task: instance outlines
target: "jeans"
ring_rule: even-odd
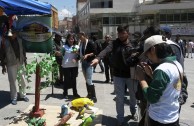
[[[127,78],[116,77],[114,76],[113,78],[114,82],[116,97],[116,104],[117,118],[118,122],[122,123],[123,121],[124,123],[124,100],[125,88],[125,84],[126,84],[129,91],[130,101],[129,100],[130,104],[130,111],[132,115],[136,113],[136,108],[137,108],[136,104],[136,100],[135,93],[137,89],[137,81],[133,81],[133,79]]]
[[[81,66],[82,64],[82,71],[87,84],[89,85],[93,85],[92,80],[93,70],[93,66],[90,65],[90,62],[84,61],[83,60]]]

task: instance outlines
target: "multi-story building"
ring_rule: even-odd
[[[72,32],[72,18],[70,17],[65,17],[64,19],[59,21],[59,27],[58,31],[59,31],[64,35],[65,35],[69,32]]]
[[[173,35],[179,34],[188,37],[194,34],[194,0],[77,0],[77,17],[78,23],[80,30],[84,31],[89,34],[97,34],[102,37],[106,34],[110,34],[113,38],[117,37],[116,31],[116,27],[121,24],[129,24],[131,32],[138,31],[143,31],[146,27],[151,25],[164,26],[168,26],[172,28]]]

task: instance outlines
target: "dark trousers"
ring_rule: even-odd
[[[68,95],[68,94],[67,90],[71,88],[73,89],[73,95],[76,95],[77,93],[77,88],[76,84],[77,86],[76,79],[77,75],[78,77],[78,67],[72,67],[68,68],[63,68],[64,78],[64,83],[63,84],[64,88],[63,86],[64,94],[64,95]]]
[[[110,66],[110,64],[108,60],[103,60],[104,63],[105,73],[106,80],[109,81],[111,79],[112,82],[113,80],[113,73],[112,75],[113,71],[113,70]],[[109,71],[110,69],[110,73],[109,75]]]
[[[178,122],[178,119],[176,122],[167,124],[163,124],[153,120],[153,119],[150,118],[149,122],[150,120],[150,126],[180,126]]]
[[[62,58],[58,56],[56,57],[56,61],[58,65],[59,72],[59,76],[58,80],[59,82],[57,83],[62,83],[64,78],[63,69],[61,65],[62,63]]]

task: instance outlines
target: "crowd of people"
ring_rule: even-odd
[[[83,31],[77,34],[69,33],[66,38],[66,42],[62,42],[62,35],[56,32],[53,47],[54,53],[59,70],[59,78],[57,83],[63,86],[63,94],[65,99],[69,99],[67,90],[72,88],[74,98],[78,98],[82,97],[78,93],[77,86],[77,82],[79,62],[80,62],[84,80],[85,78],[87,93],[87,97],[97,103],[97,95],[98,91],[95,90],[95,86],[92,81],[96,65],[100,63],[101,73],[105,73],[105,78],[104,83],[110,83],[114,84],[114,89],[117,115],[116,116],[118,126],[125,126],[127,123],[124,118],[124,99],[126,88],[130,97],[129,102],[129,106],[131,114],[131,118],[136,121],[140,118],[139,126],[179,126],[179,115],[181,110],[181,106],[185,103],[188,95],[186,90],[187,84],[187,79],[184,70],[184,58],[193,57],[192,55],[194,44],[190,39],[187,43],[186,40],[181,40],[180,35],[176,35],[175,41],[172,37],[171,29],[168,26],[159,28],[152,26],[148,27],[143,33],[139,32],[130,33],[129,26],[125,25],[117,26],[118,37],[114,41],[109,34],[105,35],[103,42],[97,40],[97,36],[88,37]],[[16,106],[17,103],[16,77],[18,68],[26,63],[26,54],[25,50],[20,42],[20,39],[16,31],[12,28],[13,36],[6,38],[5,53],[1,57],[2,73],[7,72],[10,85],[11,103]],[[25,83],[22,77],[24,73],[20,75],[22,79],[21,79],[19,91],[20,93],[20,98],[27,102],[30,100],[26,96]],[[141,111],[141,116],[137,116],[137,102],[138,101],[138,105]]]

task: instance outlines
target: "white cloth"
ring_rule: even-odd
[[[70,46],[66,45],[64,45],[63,48],[65,51],[64,56],[63,54],[62,67],[65,68],[74,67],[78,67],[77,56],[78,56],[77,51],[79,50],[79,46],[77,45]]]

